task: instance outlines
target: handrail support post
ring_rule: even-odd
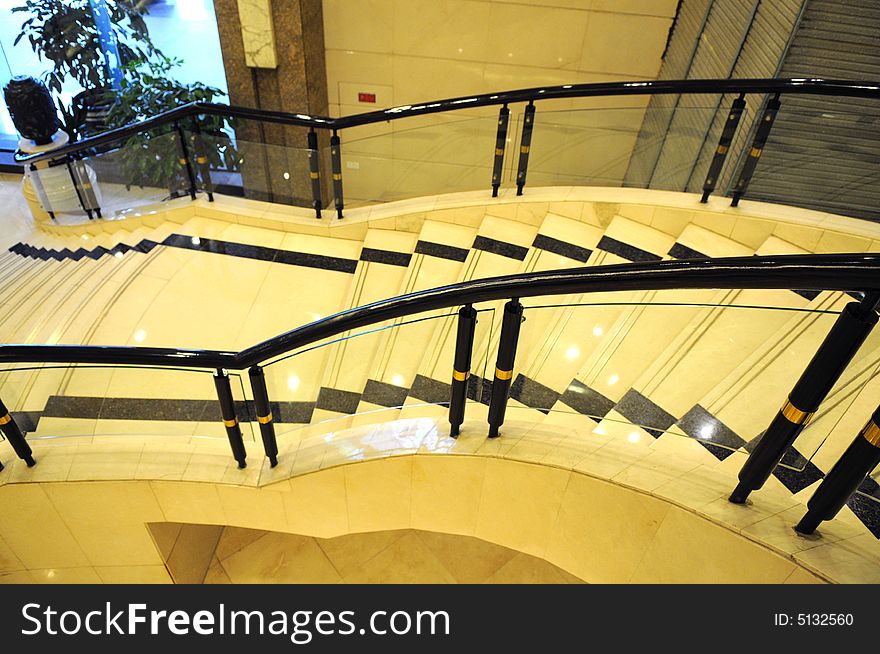
[[[719,140],[705,179],[700,202],[705,204],[709,196],[716,189],[718,179],[722,171],[726,158],[740,122],[742,114],[745,108],[745,94],[741,93],[733,102]]]
[[[270,460],[270,467],[275,467],[277,463],[278,451],[272,413],[263,369],[258,365],[254,365],[248,370],[253,394],[254,406],[264,448],[265,455]]]
[[[318,137],[313,127],[308,133],[307,141],[309,153],[309,172],[312,196],[313,207],[315,211],[317,219],[321,219],[322,204],[322,194],[320,174],[320,159],[318,147]]]
[[[504,421],[508,397],[512,379],[516,352],[524,309],[518,298],[513,298],[505,304],[503,313],[500,339],[488,413],[489,433],[489,438],[499,437],[499,430]]]
[[[464,420],[468,383],[470,376],[471,363],[477,319],[477,313],[469,303],[459,309],[458,316],[457,332],[449,410],[449,420],[451,427],[450,435],[455,438],[460,434],[460,427]]]
[[[531,99],[525,109],[523,122],[516,185],[517,183],[517,190],[516,195],[521,197],[526,181],[529,157],[535,113],[534,101]]]
[[[503,173],[503,163],[506,146],[510,112],[506,102],[499,111],[499,115],[493,164],[492,183],[492,197],[497,197]]]
[[[185,169],[189,185],[188,191],[192,200],[196,200],[196,185],[195,176],[188,147],[187,147],[185,134],[179,122],[175,121],[174,128],[177,134],[180,150],[180,157],[179,162]]]
[[[880,292],[867,292],[862,302],[852,302],[846,305],[790,393],[787,399],[747,459],[738,475],[739,483],[729,498],[732,503],[743,504],[751,492],[762,487],[789,448],[801,433],[878,321],[876,309],[880,301]]]
[[[36,463],[31,449],[19,427],[3,402],[0,399],[0,430],[9,442],[18,457],[26,463],[27,467],[33,467]]]
[[[808,510],[794,530],[802,534],[812,534],[822,521],[833,519],[851,496],[880,461],[880,408],[879,406],[850,445],[823,480],[807,503]]]
[[[217,369],[213,375],[214,382],[218,397],[222,419],[226,430],[227,436],[233,456],[237,462],[239,469],[244,469],[246,465],[246,452],[231,390],[229,375],[225,369]]]
[[[337,218],[342,219],[344,206],[342,177],[341,148],[340,137],[334,128],[330,141],[331,165],[335,208],[337,212]]]

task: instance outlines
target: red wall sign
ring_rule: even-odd
[[[358,92],[358,101],[365,103],[376,103],[376,93],[370,93]]]

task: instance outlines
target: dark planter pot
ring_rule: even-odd
[[[48,89],[41,81],[29,76],[14,76],[4,88],[4,98],[15,126],[23,138],[33,140],[36,145],[46,145],[52,142],[53,135],[57,132],[61,125],[54,102]]]

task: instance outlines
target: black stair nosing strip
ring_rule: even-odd
[[[573,379],[559,398],[561,402],[579,413],[600,422],[614,407],[615,402],[576,379]]]
[[[436,404],[448,404],[450,399],[451,387],[451,383],[442,382],[420,374],[416,374],[411,387],[408,392],[408,396],[425,403]]]
[[[724,460],[746,445],[746,441],[701,405],[695,404],[676,424],[682,431],[701,445],[720,460]]]
[[[408,267],[412,258],[412,254],[372,248],[363,247],[360,256],[361,261],[384,264],[403,267]]]
[[[875,538],[880,539],[880,503],[876,500],[857,492],[850,496],[846,503],[856,516],[868,529]]]
[[[161,244],[166,246],[263,261],[293,265],[347,273],[355,273],[358,261],[339,257],[292,251],[214,239],[171,234]]]
[[[812,290],[796,289],[790,289],[795,293],[800,296],[809,301],[813,300],[820,295],[821,291]]]
[[[11,411],[10,414],[12,418],[21,431],[25,433],[30,433],[37,430],[42,413],[41,411]]]
[[[362,394],[356,392],[337,389],[322,386],[319,391],[318,397],[314,408],[350,415],[356,413]]]
[[[676,422],[676,418],[641,393],[631,388],[624,395],[614,408],[619,413],[636,426],[640,427],[657,439],[664,433]]]
[[[481,235],[477,235],[472,246],[473,249],[479,250],[520,261],[523,261],[528,253],[528,248]]]
[[[530,408],[538,410],[547,415],[561,395],[561,394],[542,384],[536,381],[531,379],[520,373],[515,377],[510,389],[510,398],[511,398]]]
[[[470,250],[466,248],[461,248],[454,246],[419,240],[416,245],[413,253],[461,262],[465,262]]]
[[[161,398],[131,398],[75,396],[50,396],[43,411],[36,416],[37,420],[44,418],[163,421],[198,422],[221,421],[219,401],[214,400],[165,399]],[[310,423],[315,403],[300,401],[274,401],[270,403],[275,422]],[[256,416],[252,401],[235,401],[236,413],[242,422],[256,421]]]
[[[669,257],[680,260],[693,259],[704,259],[709,257],[704,254],[679,242],[675,242],[668,252]]]
[[[663,260],[661,256],[623,242],[604,234],[597,245],[597,249],[613,254],[632,262],[650,262]]]
[[[867,476],[860,485],[857,490],[862,494],[871,496],[880,500],[880,484],[870,476]]]
[[[409,393],[410,389],[372,379],[368,379],[365,385],[363,393],[360,399],[361,401],[390,408],[402,407]]]
[[[576,245],[551,237],[539,233],[535,237],[532,246],[536,248],[550,252],[557,255],[578,261],[582,263],[586,263],[592,253],[591,249]]]

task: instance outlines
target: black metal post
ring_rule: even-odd
[[[309,171],[313,204],[316,214],[316,218],[321,219],[322,201],[322,193],[320,175],[320,159],[318,147],[318,136],[314,129],[310,129],[308,136],[309,162]]]
[[[36,463],[33,457],[32,451],[24,436],[4,404],[0,400],[0,430],[9,442],[18,457],[24,461],[28,467],[33,467]]]
[[[523,307],[517,297],[507,302],[504,307],[500,340],[488,413],[489,431],[489,438],[499,437],[499,428],[503,424],[512,377],[518,340],[523,313]]]
[[[230,380],[227,371],[223,369],[217,369],[213,376],[221,411],[222,418],[233,455],[238,463],[238,467],[242,469],[246,467],[246,452],[231,390]]]
[[[263,369],[256,365],[248,369],[254,398],[254,405],[263,443],[265,454],[269,459],[271,467],[276,467],[278,452],[272,414]]]
[[[93,219],[91,208],[88,207],[82,194],[78,180],[71,163],[71,155],[65,155],[65,164],[67,168],[69,176],[74,186],[74,188],[80,204],[82,208],[88,216],[89,220]]]
[[[876,310],[880,300],[880,292],[867,292],[862,302],[853,302],[846,305],[791,392],[788,398],[746,461],[738,476],[739,483],[729,499],[732,503],[743,504],[750,493],[761,488],[785,453],[808,423],[814,413],[835,384],[878,320]]]
[[[28,175],[35,193],[41,205],[45,202],[46,205],[49,205],[48,198],[43,187],[42,182],[39,178],[39,172],[35,164],[30,164],[29,169],[32,174]],[[52,220],[56,221],[55,213],[50,206],[45,206],[44,208]]]
[[[196,162],[199,168],[199,175],[202,181],[209,203],[214,201],[213,193],[214,189],[210,172],[210,164],[205,146],[201,136],[201,132],[199,122],[197,118],[193,118],[192,125],[193,123],[194,143],[196,154]]]
[[[517,177],[517,196],[521,195],[526,182],[528,163],[535,111],[534,102],[530,101],[525,110],[520,149]]]
[[[330,140],[331,163],[332,173],[334,201],[338,219],[343,218],[343,212],[344,206],[343,193],[340,139],[335,129]]]
[[[800,534],[812,534],[822,521],[833,519],[850,497],[880,461],[880,406],[874,413],[813,494],[807,504],[808,510],[795,528]]]
[[[741,94],[733,102],[708,171],[704,182],[701,203],[706,203],[709,196],[715,189],[725,161],[745,107],[745,94]]]
[[[71,162],[72,170],[79,180],[80,186],[86,206],[94,212],[97,218],[102,218],[101,210],[99,205],[98,200],[88,173],[88,169],[81,159],[72,156]]]
[[[754,139],[733,191],[731,206],[738,206],[739,200],[745,193],[761,156],[777,113],[780,107],[779,94],[768,101],[756,131]]]
[[[470,373],[477,314],[471,305],[466,305],[458,311],[458,318],[457,333],[449,411],[449,421],[451,425],[450,435],[454,437],[460,434],[460,426],[464,420],[468,381]]]
[[[497,197],[503,173],[503,161],[505,152],[510,112],[507,104],[504,104],[499,111],[499,116],[494,155],[492,182],[492,197]]]
[[[189,149],[186,144],[186,140],[184,132],[179,123],[175,122],[174,127],[177,133],[180,151],[180,164],[185,168],[189,184],[189,193],[193,201],[196,197],[196,181],[191,159],[189,153]]]

